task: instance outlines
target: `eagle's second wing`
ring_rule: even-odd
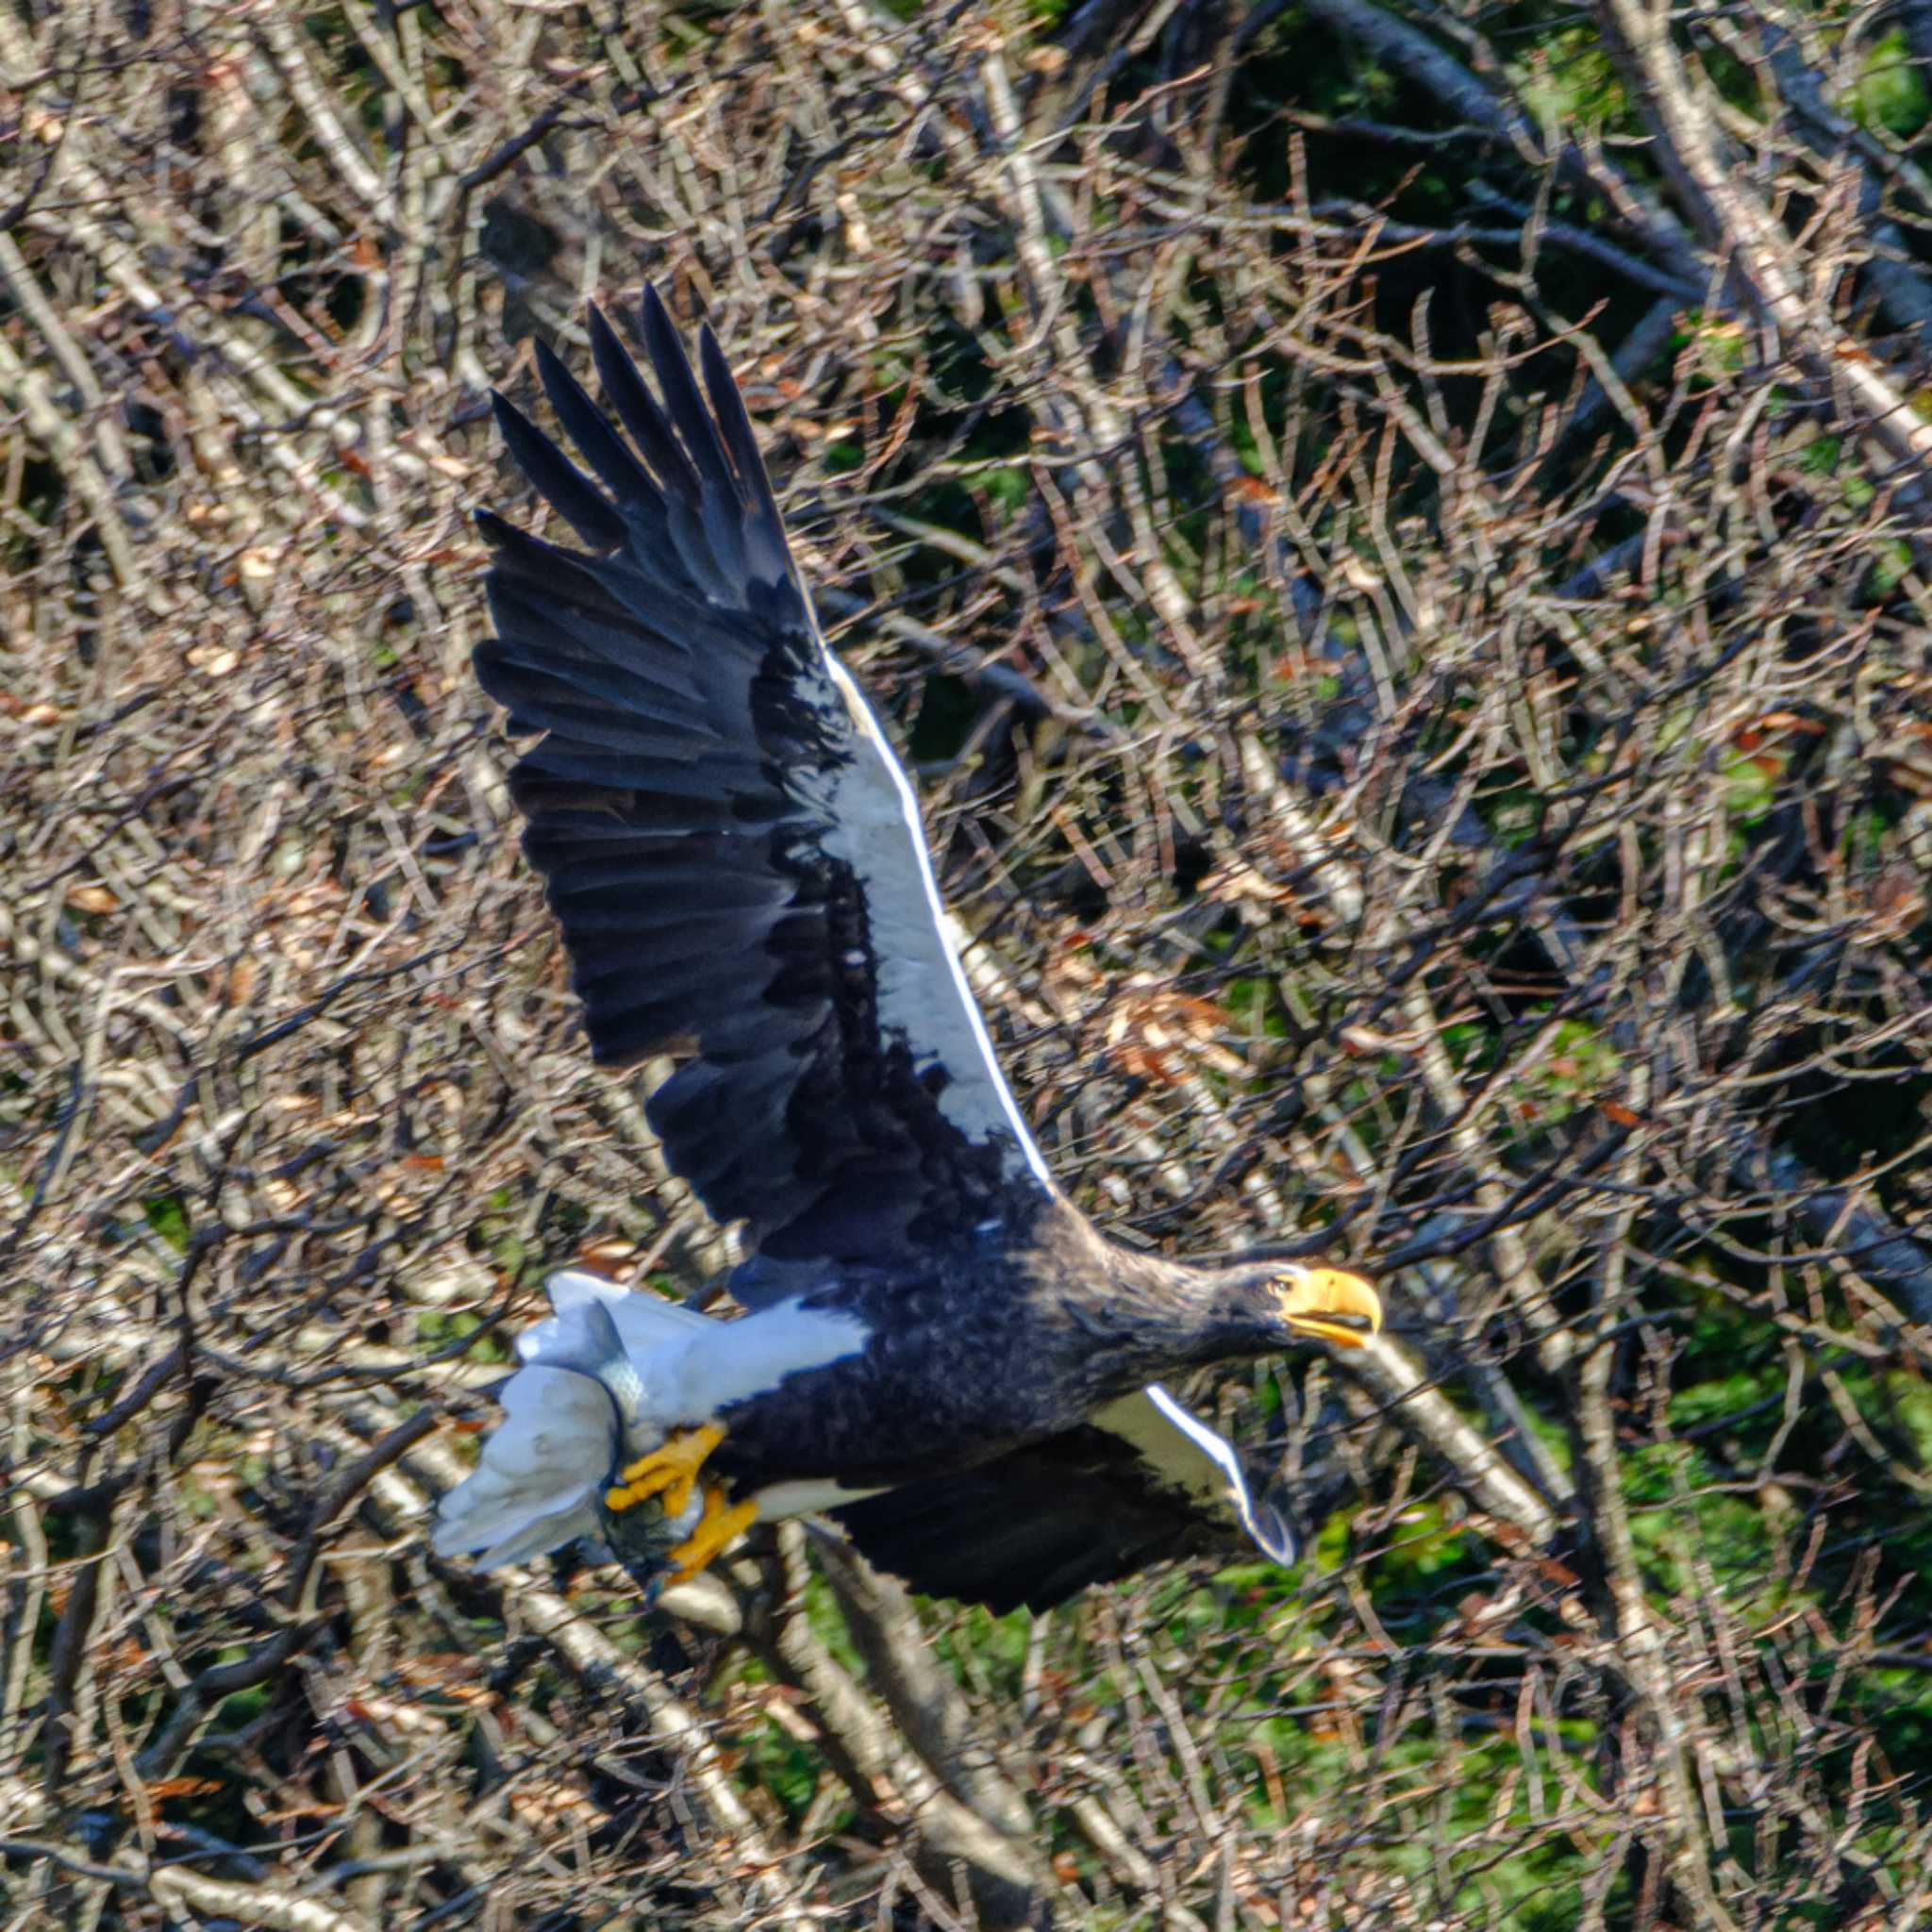
[[[1255,1491],[1231,1445],[1157,1386],[1100,1411],[1092,1422],[974,1467],[890,1490],[837,1509],[833,1514],[868,1559],[922,1592],[982,1604],[1001,1613],[1019,1607],[1045,1609],[1089,1587],[1117,1580],[1164,1559],[1235,1552],[1242,1529],[1277,1563],[1293,1561],[1294,1540],[1283,1517]]]
[[[498,635],[475,654],[480,681],[508,710],[513,734],[540,734],[511,773],[512,794],[527,820],[525,842],[561,925],[595,1058],[612,1066],[672,1048],[689,1056],[646,1105],[670,1161],[720,1221],[744,1220],[752,1243],[773,1260],[890,1260],[910,1245],[947,1241],[1051,1186],[941,927],[940,903],[913,795],[876,720],[818,631],[738,389],[708,327],[701,336],[702,391],[661,304],[646,290],[642,328],[661,403],[594,309],[589,327],[608,416],[541,344],[538,365],[555,413],[592,474],[588,476],[502,397],[497,415],[512,456],[587,548],[555,547],[484,511],[478,521],[496,553],[487,587]]]

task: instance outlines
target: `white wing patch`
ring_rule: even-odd
[[[908,1045],[921,1073],[938,1062],[949,1076],[936,1102],[941,1114],[972,1141],[1010,1135],[1033,1175],[1051,1187],[1053,1178],[1004,1078],[978,1008],[942,927],[943,908],[916,798],[880,724],[847,670],[827,645],[813,615],[811,622],[824,676],[795,693],[824,719],[827,742],[851,741],[851,761],[824,772],[788,772],[787,777],[826,823],[823,849],[850,867],[863,888],[872,937],[880,1024]]]
[[[1274,1510],[1257,1504],[1235,1449],[1223,1436],[1182,1406],[1164,1387],[1155,1384],[1093,1414],[1093,1424],[1127,1441],[1168,1485],[1191,1496],[1208,1509],[1231,1510],[1258,1546],[1278,1562],[1291,1562],[1294,1554],[1292,1537]]]

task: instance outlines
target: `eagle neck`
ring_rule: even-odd
[[[1203,1266],[1138,1252],[1108,1240],[1082,1222],[1075,1229],[1058,1229],[1040,1284],[1041,1297],[1056,1304],[1067,1327],[1077,1333],[1091,1380],[1111,1393],[1124,1393],[1196,1366],[1271,1354],[1280,1347],[1279,1329],[1262,1292],[1269,1272],[1264,1268]]]

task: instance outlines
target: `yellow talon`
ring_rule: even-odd
[[[624,1511],[651,1497],[661,1496],[665,1516],[675,1519],[688,1509],[699,1472],[708,1456],[724,1440],[724,1430],[708,1424],[698,1428],[673,1432],[654,1451],[619,1471],[620,1482],[606,1492],[606,1507],[614,1513]]]
[[[758,1519],[758,1504],[753,1500],[731,1506],[723,1485],[708,1485],[703,1516],[688,1539],[669,1551],[666,1560],[677,1566],[668,1580],[671,1584],[686,1583],[702,1572],[720,1553]]]

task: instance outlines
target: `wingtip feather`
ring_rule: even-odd
[[[654,285],[646,283],[642,303],[643,334],[665,408],[703,484],[707,533],[715,547],[730,541],[725,523],[718,520],[717,510],[740,502],[740,491],[717,425],[706,403],[685,345]]]
[[[628,347],[601,310],[590,308],[588,328],[592,359],[605,393],[641,455],[666,489],[695,499],[699,492],[698,477],[657,398],[650,391]]]
[[[613,550],[623,542],[626,529],[622,515],[524,412],[499,391],[491,391],[492,407],[499,431],[512,457],[530,483],[584,541],[600,550]]]

